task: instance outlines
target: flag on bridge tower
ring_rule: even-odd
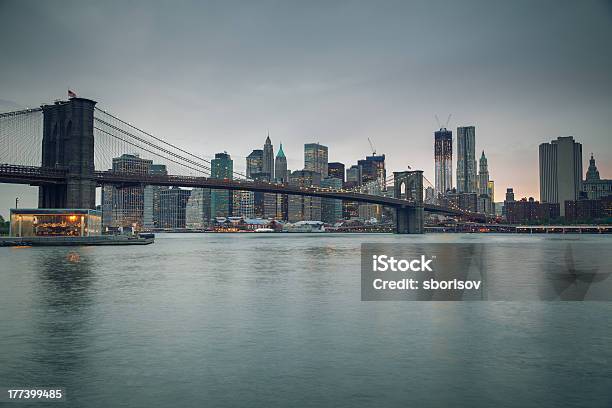
[[[77,97],[77,94],[71,90],[69,88],[68,91],[68,97],[71,98]]]

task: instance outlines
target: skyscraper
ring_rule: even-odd
[[[282,143],[280,143],[279,149],[276,156],[275,163],[275,172],[274,177],[277,181],[282,182],[287,182],[287,160],[283,150]]]
[[[212,189],[211,192],[211,217],[227,217],[232,215],[233,203],[233,193],[229,190]],[[211,178],[224,179],[233,179],[233,161],[227,152],[215,153],[215,159],[211,160]]]
[[[103,221],[103,226],[122,227],[133,227],[137,229],[142,229],[144,222],[144,186],[137,185],[124,187],[104,186],[102,193]],[[152,164],[152,160],[140,158],[138,154],[124,154],[121,156],[112,159],[112,171],[117,172],[137,174],[149,174]]]
[[[166,190],[170,187],[160,186],[148,185],[144,187],[144,199],[143,222],[145,228],[155,228],[159,227],[160,201],[160,193],[162,190]],[[166,165],[160,164],[152,164],[149,170],[149,174],[156,175],[168,175]]]
[[[263,172],[263,150],[259,149],[255,149],[249,154],[246,159],[246,176],[251,179],[255,173],[259,173]]]
[[[434,132],[434,140],[435,176],[435,197],[452,189],[452,131],[450,131],[445,128],[442,128],[438,131]]]
[[[185,215],[186,219],[186,228],[195,229],[202,229],[210,225],[211,195],[211,189],[196,188],[191,191],[189,199],[186,206],[186,211]]]
[[[375,181],[381,186],[381,192],[385,190],[386,171],[385,166],[385,154],[379,155],[366,156],[366,160],[358,160],[358,166],[360,170],[361,180],[361,184],[366,184]]]
[[[263,157],[262,172],[267,173],[270,179],[274,179],[274,158],[273,147],[268,133],[268,135],[266,139],[263,150]]]
[[[317,143],[304,144],[304,170],[312,171],[318,173],[323,177],[326,177],[328,174],[328,147]]]
[[[233,213],[234,215],[246,218],[252,218],[255,216],[254,209],[254,192],[248,191],[238,191],[234,193],[238,199],[238,211]]]
[[[168,229],[185,228],[186,224],[186,208],[191,192],[190,190],[186,190],[175,187],[174,187],[160,191],[159,227]]]
[[[540,144],[539,149],[540,198],[540,202],[545,203],[556,203],[560,204],[560,215],[565,217],[565,201],[574,201],[578,199],[581,190],[582,178],[582,145],[574,141],[572,136],[566,137],[559,137],[551,142]]]
[[[487,158],[483,149],[479,163],[478,186],[478,191],[480,195],[484,194],[489,195],[488,186],[489,178],[488,165]]]
[[[457,132],[457,193],[477,193],[475,150],[475,126],[468,126],[466,127],[458,127]]]
[[[331,162],[333,163],[328,163],[328,174],[330,177],[334,177],[340,179],[344,185],[345,180],[345,166],[343,163],[337,162]]]
[[[326,223],[333,224],[342,219],[342,200],[327,198],[321,198],[321,220]],[[342,189],[342,180],[336,177],[329,176],[321,179],[321,186],[329,188],[338,189]]]
[[[348,169],[346,171],[346,188],[352,188],[361,184],[361,174],[360,167],[357,165],[353,165]]]
[[[307,196],[289,195],[288,212],[288,218],[290,222],[303,221],[321,221],[321,198]],[[317,172],[306,170],[292,172],[289,177],[289,185],[301,187],[320,186],[321,182],[321,175]]]

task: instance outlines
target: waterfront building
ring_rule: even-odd
[[[334,224],[342,219],[342,200],[327,198],[322,198],[321,201],[322,221],[328,224]],[[321,187],[324,187],[338,190],[342,188],[342,179],[335,177],[329,176],[321,179]]]
[[[254,173],[259,173],[263,172],[263,150],[259,149],[255,149],[249,154],[246,159],[246,175],[248,178],[252,178]]]
[[[547,203],[563,204],[566,200],[573,201],[578,200],[581,189],[582,177],[582,145],[574,141],[572,136],[566,137],[559,137],[549,143],[541,143],[539,149],[540,202]],[[565,216],[565,205],[560,205],[561,216]]]
[[[578,223],[588,223],[599,222],[607,218],[612,218],[612,195],[610,195],[596,199],[588,199],[585,193],[579,200],[568,200],[564,202],[565,210],[565,220],[569,222]]]
[[[274,169],[274,162],[275,160],[273,146],[268,133],[263,149],[263,155],[262,172],[269,174],[270,179],[273,179],[275,174]]]
[[[177,229],[186,227],[186,207],[192,190],[187,190],[176,187],[172,187],[172,188],[160,191],[160,195],[159,228],[168,229]]]
[[[476,193],[477,191],[475,151],[475,126],[457,127],[457,193]]]
[[[453,155],[452,150],[452,131],[446,129],[446,128],[442,128],[434,133],[434,148],[435,170],[435,197],[442,195],[447,191],[453,188],[452,183],[452,159]]]
[[[307,196],[289,195],[288,212],[288,219],[290,222],[303,221],[321,221],[321,198]],[[293,171],[289,178],[289,185],[294,186],[301,187],[320,186],[321,182],[321,174],[317,172],[308,170]]]
[[[344,185],[345,181],[345,166],[343,163],[337,162],[330,162],[332,163],[328,163],[328,175],[335,178],[339,179],[342,181],[342,185]]]
[[[582,184],[582,191],[586,194],[587,198],[593,200],[612,195],[612,179],[601,179],[595,161],[593,154],[591,154],[589,167],[586,174],[586,178]]]
[[[279,149],[276,156],[275,162],[275,166],[274,179],[278,182],[285,183],[288,181],[287,166],[287,160],[283,148],[282,143],[280,143]]]
[[[97,236],[102,234],[102,215],[100,211],[83,209],[20,209],[10,209],[10,230],[9,235],[13,237],[66,236],[74,237],[93,236]]]
[[[238,191],[235,195],[239,200],[235,208],[238,208],[238,212],[233,215],[248,218],[254,218],[255,214],[254,207],[254,199],[255,193],[250,191]]]
[[[311,171],[315,172],[320,174],[322,178],[328,176],[328,147],[317,143],[310,143],[304,145],[304,170]]]
[[[193,229],[203,229],[210,225],[211,221],[210,208],[211,210],[211,189],[197,188],[192,190],[186,206],[186,212],[185,216],[186,220],[186,228]]]
[[[144,193],[145,187],[141,185],[125,186],[127,187],[105,186],[102,189],[102,203],[103,227],[131,227],[137,229],[142,229],[144,222]],[[152,164],[152,160],[140,158],[138,154],[123,154],[122,156],[113,158],[111,171],[116,172],[138,174],[149,174]]]
[[[518,201],[510,201],[506,202],[506,218],[508,223],[513,224],[537,224],[548,223],[559,218],[560,212],[559,203],[541,203],[537,201],[532,197],[528,197],[530,199],[524,198]]]
[[[220,189],[211,189],[211,217],[229,217],[233,212],[233,196],[232,191]],[[233,179],[233,161],[227,152],[215,153],[215,159],[211,160],[211,178],[222,179]]]
[[[144,187],[144,199],[143,222],[144,228],[155,228],[159,226],[160,202],[160,191],[168,189],[170,187],[161,186],[148,185]],[[160,164],[151,164],[149,171],[149,174],[156,175],[168,175],[166,165]]]

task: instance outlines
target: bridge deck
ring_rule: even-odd
[[[256,181],[172,175],[158,175],[123,173],[119,173],[108,171],[96,171],[93,176],[98,185],[110,184],[119,186],[140,185],[150,185],[237,190],[270,193],[320,197],[373,204],[378,204],[395,208],[410,208],[415,206],[414,202],[403,199],[323,188],[292,186],[285,184]],[[37,185],[65,183],[67,176],[67,169],[62,169],[1,164],[0,169],[0,183],[11,183]],[[425,203],[422,208],[428,212],[455,215],[482,216],[482,214],[473,214]]]

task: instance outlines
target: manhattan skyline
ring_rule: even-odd
[[[329,147],[329,160],[349,165],[371,153],[367,138],[371,138],[378,153],[386,153],[388,170],[423,169],[427,178],[434,182],[433,133],[438,127],[434,115],[453,115],[448,127],[453,132],[455,153],[457,126],[476,126],[476,152],[486,150],[490,174],[500,192],[512,186],[518,197],[538,196],[538,144],[563,136],[572,136],[584,146],[583,169],[588,167],[589,152],[594,152],[603,178],[612,175],[612,153],[609,145],[612,122],[612,51],[606,38],[612,38],[612,7],[609,2],[565,2],[513,3],[463,2],[459,5],[392,2],[373,4],[339,3],[312,5],[296,3],[239,3],[229,6],[181,2],[177,4],[133,3],[122,6],[118,15],[112,1],[105,4],[67,3],[61,11],[52,4],[29,2],[3,2],[0,6],[0,32],[7,38],[20,38],[3,51],[0,110],[6,111],[63,98],[68,87],[82,96],[102,101],[101,105],[149,131],[211,159],[216,152],[228,151],[240,165],[255,146],[260,146],[269,131],[276,152],[281,141],[291,170],[303,169],[303,144],[319,142]],[[2,185],[2,208],[8,208],[19,194],[22,206],[36,206],[27,198],[36,196],[36,188]],[[53,44],[42,41],[49,33],[55,38]]]

